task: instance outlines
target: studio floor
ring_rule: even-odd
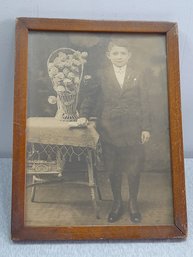
[[[1,178],[0,183],[0,214],[0,224],[1,230],[0,235],[0,256],[4,257],[27,256],[29,257],[34,256],[40,257],[45,256],[49,257],[58,256],[101,256],[101,254],[105,256],[135,256],[142,257],[146,256],[150,257],[161,256],[174,257],[172,256],[180,257],[184,256],[187,257],[192,256],[193,248],[193,206],[192,202],[193,188],[193,159],[185,159],[187,205],[188,225],[188,236],[186,240],[166,240],[130,241],[118,241],[82,242],[79,241],[75,242],[40,242],[16,243],[11,241],[11,185],[12,159],[0,159],[0,174]],[[142,210],[143,210],[143,216],[142,225],[149,221],[154,222],[160,222],[159,217],[156,213],[157,220],[153,217],[147,216],[156,212],[159,216],[160,211],[168,217],[164,211],[166,208],[166,204],[171,208],[169,200],[167,199],[165,190],[168,186],[161,191],[161,186],[164,181],[168,183],[167,177],[155,175],[153,181],[153,174],[151,179],[144,174],[141,181],[146,181],[146,184],[142,182],[141,191],[139,196]],[[43,200],[45,194],[50,203],[36,203],[30,204],[31,215],[36,214],[40,221],[42,220],[42,212],[38,213],[41,209],[44,210],[43,214],[44,220],[48,219],[48,221],[58,219],[64,219],[69,221],[69,217],[65,217],[67,211],[68,214],[71,206],[74,214],[78,215],[79,222],[87,218],[80,216],[80,209],[76,214],[75,206],[67,205],[64,200],[60,203],[51,203],[51,201],[56,198],[55,194],[58,192],[57,187],[60,185],[49,185],[50,190],[42,187],[36,195],[36,200]],[[95,218],[91,202],[87,201],[90,207],[86,206],[86,211],[82,207],[82,211],[90,221],[98,222]],[[108,207],[101,207],[101,218],[100,222],[106,222],[107,212]],[[121,220],[130,223],[126,212]],[[66,187],[67,195],[57,194],[60,195],[60,199],[67,199],[68,191]],[[60,217],[55,214],[59,212],[55,206],[60,206]],[[87,191],[82,196],[90,198],[89,192]],[[157,196],[161,194],[161,200],[156,202]],[[70,217],[71,222],[74,222],[72,214]],[[40,190],[43,190],[44,194],[40,195]],[[87,214],[88,209],[91,211]],[[42,209],[41,205],[45,207]]]
[[[71,185],[62,183],[64,182],[56,183],[54,182],[50,184],[38,186],[36,190],[35,199],[34,203],[31,200],[31,188],[27,189],[25,216],[25,224],[28,226],[61,226],[112,225],[107,222],[108,211],[110,211],[112,202],[112,196],[108,179],[105,172],[98,172],[98,182],[102,197],[102,201],[99,202],[100,212],[100,219],[96,218],[93,205],[91,198],[90,189],[84,186]],[[171,181],[169,176],[165,173],[150,173],[144,172],[141,176],[141,180],[139,196],[139,202],[142,218],[140,225],[166,225],[173,224],[173,211],[172,204]],[[122,193],[124,204],[124,212],[120,220],[112,224],[114,225],[135,225],[130,221],[128,209],[128,188],[127,179],[124,173]]]

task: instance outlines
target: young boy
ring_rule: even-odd
[[[81,105],[80,110],[80,117],[77,123],[85,125],[94,107],[97,111],[96,114],[98,119],[97,122],[97,129],[100,135],[105,163],[105,169],[109,174],[110,181],[113,198],[112,208],[108,216],[108,222],[114,222],[118,220],[123,213],[123,208],[121,192],[122,178],[122,172],[126,172],[128,177],[129,190],[128,194],[129,198],[129,208],[130,218],[132,222],[140,222],[141,216],[138,205],[137,199],[139,188],[140,175],[143,165],[143,153],[142,144],[148,141],[150,137],[148,119],[147,93],[141,77],[139,73],[135,71],[128,65],[132,54],[129,48],[128,40],[122,39],[115,39],[110,40],[106,55],[109,61],[109,65],[103,68],[95,84],[85,91],[86,96]]]

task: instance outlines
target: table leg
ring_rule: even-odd
[[[98,206],[96,197],[97,195],[97,187],[95,183],[94,174],[93,163],[92,154],[92,150],[89,149],[87,152],[88,156],[87,157],[88,175],[89,181],[89,186],[91,190],[91,196],[94,206],[97,220],[98,219],[100,218],[99,213],[99,206]]]
[[[62,155],[58,149],[56,156],[57,170],[58,173],[59,171],[58,177],[62,177],[63,175],[64,170],[65,166],[65,159],[63,159]]]
[[[102,200],[102,197],[100,189],[98,185],[98,181],[95,177],[95,182],[98,196],[100,201]]]

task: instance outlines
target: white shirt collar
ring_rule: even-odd
[[[127,65],[120,67],[118,67],[114,65],[113,66],[115,74],[115,75],[120,86],[122,88],[123,85],[126,72]]]
[[[113,66],[115,73],[125,73],[127,66],[128,65],[125,65],[121,67],[115,66],[113,63]]]

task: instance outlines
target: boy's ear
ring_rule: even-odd
[[[128,58],[129,60],[132,56],[132,52],[128,52]]]
[[[110,58],[110,53],[108,52],[106,52],[106,56],[109,60]]]

